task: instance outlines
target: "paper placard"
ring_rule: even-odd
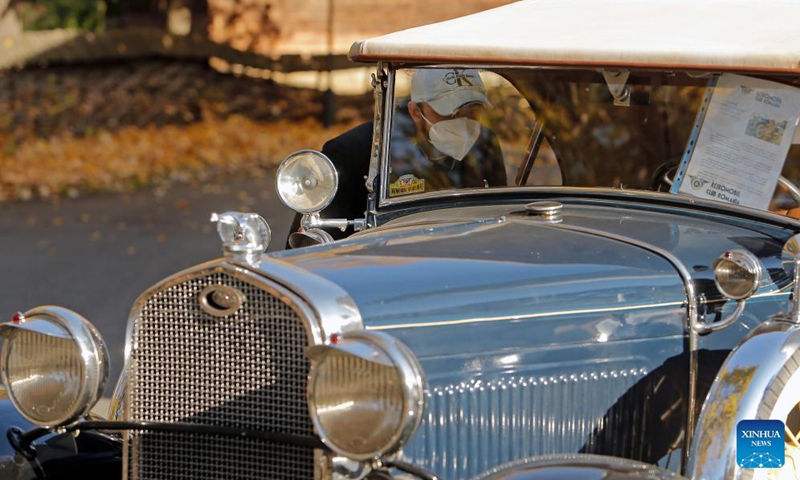
[[[764,80],[732,74],[723,74],[717,82],[684,179],[679,188],[680,193],[766,210],[769,206],[776,184],[794,137],[798,135],[795,131],[800,115],[800,89]]]

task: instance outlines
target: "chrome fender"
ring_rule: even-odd
[[[793,323],[788,316],[774,318],[758,326],[734,349],[723,364],[710,390],[701,412],[693,440],[687,472],[695,480],[738,479],[766,478],[767,469],[741,469],[736,460],[736,427],[739,421],[757,419],[761,420],[772,419],[786,421],[789,413],[800,401],[800,325]],[[786,466],[793,465],[788,456]]]
[[[554,455],[539,456],[512,462],[493,469],[475,478],[474,480],[558,480],[569,479],[592,480],[633,480],[637,479],[658,480],[686,480],[684,477],[652,465],[623,458],[589,454],[558,454]]]

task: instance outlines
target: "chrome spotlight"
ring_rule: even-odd
[[[338,186],[338,175],[331,160],[322,153],[311,150],[304,150],[295,153],[286,158],[279,167],[277,173],[277,188],[279,196],[283,203],[293,210],[303,214],[309,214],[318,212],[328,206],[335,196]]]

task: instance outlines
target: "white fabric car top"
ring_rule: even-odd
[[[800,0],[527,0],[453,20],[410,29],[354,43],[350,52],[351,59],[358,61],[399,60],[438,63],[478,62],[511,64],[577,66],[675,67],[719,70],[782,71],[794,73],[800,72]]]

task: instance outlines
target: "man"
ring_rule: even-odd
[[[391,149],[391,162],[390,185],[390,196],[454,188],[481,188],[506,185],[506,177],[501,149],[495,135],[489,130],[481,127],[479,120],[482,114],[492,106],[485,94],[486,90],[477,70],[451,69],[421,69],[416,72],[411,82],[411,97],[406,107],[409,116],[401,115],[403,110],[399,108],[394,120]],[[411,178],[416,179],[417,189],[407,193],[396,184],[402,178],[407,185]]]
[[[500,147],[496,137],[491,131],[482,127],[478,121],[484,110],[493,107],[486,96],[486,89],[477,71],[466,69],[418,69],[411,80],[410,100],[405,104],[399,104],[394,119],[390,151],[390,196],[454,188],[481,188],[506,185],[506,175]],[[320,215],[324,218],[363,218],[368,194],[365,183],[369,168],[373,128],[373,122],[367,122],[325,143],[322,152],[331,159],[339,174],[339,188],[332,202]],[[336,240],[352,233],[352,227],[345,232],[330,228],[329,232]],[[289,233],[298,231],[301,217],[297,214]]]

